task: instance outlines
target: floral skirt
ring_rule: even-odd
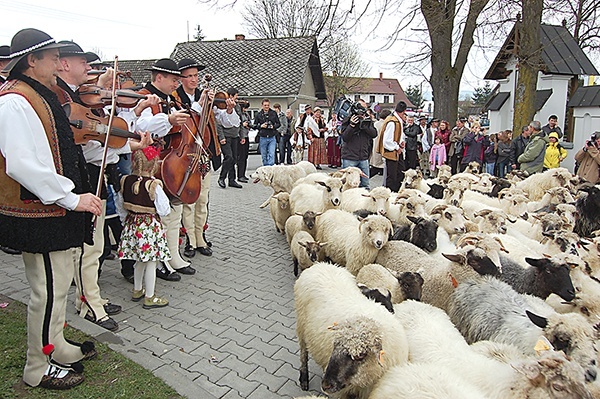
[[[129,213],[126,218],[124,225],[118,250],[118,255],[120,259],[128,259],[142,262],[153,261],[166,261],[171,259],[171,255],[167,246],[166,233],[160,220],[155,214],[141,214]]]
[[[308,161],[314,165],[327,164],[327,158],[326,147],[324,138],[319,138],[315,137],[311,143],[308,148]]]

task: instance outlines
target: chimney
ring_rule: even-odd
[[[241,41],[245,40],[245,35],[243,34],[235,34],[235,40],[237,41]]]
[[[379,74],[379,80],[382,81],[383,79],[383,74],[381,71]]]

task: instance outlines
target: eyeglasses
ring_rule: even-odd
[[[180,78],[185,79],[191,78],[195,77],[198,78],[198,74],[191,74],[187,75],[181,75]]]

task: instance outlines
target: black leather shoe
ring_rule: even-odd
[[[175,272],[171,272],[165,268],[161,268],[163,269],[157,269],[156,274],[157,277],[167,281],[179,281],[181,280],[181,276],[177,273]]]
[[[199,247],[195,249],[203,255],[208,256],[212,256],[213,252],[211,248],[209,247]]]
[[[195,256],[195,252],[194,248],[189,245],[186,245],[184,252],[184,255],[187,257],[192,258]]]
[[[218,179],[218,185],[222,188],[226,188],[225,180],[223,179]]]
[[[238,183],[234,180],[230,181],[229,182],[229,187],[239,188],[243,188],[243,186]]]
[[[22,251],[18,250],[3,246],[0,246],[0,250],[1,250],[6,253],[12,255],[21,255],[22,253]]]
[[[187,266],[182,268],[176,269],[176,272],[179,273],[187,275],[194,275],[196,272],[196,270],[190,266]]]
[[[118,330],[118,324],[115,320],[108,316],[101,320],[94,320],[93,316],[89,313],[85,315],[85,319],[92,322],[97,325],[110,331],[114,331]]]
[[[108,303],[104,305],[103,306],[103,307],[106,313],[111,316],[114,315],[121,313],[122,309],[120,305],[112,304],[113,303]]]
[[[133,284],[134,282],[134,276],[132,275],[128,276],[123,276],[125,280],[126,280],[130,283]]]
[[[248,183],[249,181],[249,179],[245,177],[239,177],[237,180],[240,182],[244,183]]]

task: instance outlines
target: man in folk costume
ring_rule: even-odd
[[[116,321],[110,317],[121,312],[121,306],[113,304],[102,298],[98,281],[99,270],[104,246],[104,228],[107,193],[106,186],[103,182],[100,196],[103,201],[103,212],[96,220],[93,241],[93,245],[84,244],[83,250],[82,261],[75,271],[76,295],[76,307],[81,316],[108,330],[115,331],[119,328]],[[91,69],[89,63],[98,59],[97,55],[91,52],[84,52],[79,45],[70,41],[60,41],[64,46],[59,49],[61,67],[54,92],[59,88],[64,92],[58,92],[59,98],[66,102],[71,101],[83,105],[79,93],[79,87],[87,82],[88,78],[87,74]],[[96,190],[100,176],[104,150],[102,145],[99,141],[90,140],[82,146],[92,190]],[[127,154],[146,147],[152,143],[150,135],[142,132],[140,141],[129,141],[122,147],[117,149],[109,148],[107,154],[105,172],[116,174],[116,164],[119,160],[119,154]],[[110,69],[99,77],[98,84],[102,87],[110,87],[114,70]]]
[[[407,107],[406,102],[400,101],[396,106],[394,111],[384,122],[381,135],[378,146],[379,152],[385,159],[387,173],[386,177],[385,186],[396,192],[398,191],[404,178],[405,164],[404,157],[405,139],[403,129],[403,124],[406,118],[405,112]]]
[[[179,86],[181,73],[176,62],[170,59],[160,59],[150,68],[151,74],[151,79],[139,93],[144,94],[155,94],[165,101],[159,105],[144,109],[137,121],[136,126],[143,131],[148,131],[155,137],[164,137],[175,127],[184,125],[189,117],[185,110],[171,109],[172,94]],[[180,274],[195,275],[195,269],[191,267],[189,263],[182,258],[179,252],[179,235],[183,208],[183,204],[178,200],[172,197],[171,201],[172,209],[168,216],[161,218],[167,233],[167,243],[172,259],[167,262],[157,264],[157,277],[170,281],[179,281],[181,278]]]
[[[196,250],[206,256],[212,256],[212,250],[205,236],[205,228],[207,224],[211,173],[207,173],[202,179],[200,195],[195,204],[183,204],[183,224],[187,232],[188,241],[184,252],[185,256],[194,257]],[[183,59],[177,64],[181,74],[181,84],[172,95],[177,101],[200,112],[199,102],[203,102],[202,95],[213,95],[207,90],[202,92],[198,87],[198,72],[206,68],[191,59]],[[220,145],[216,130],[211,129],[210,135],[204,135],[203,147],[211,159],[214,171],[221,167]],[[214,118],[214,113],[211,113],[210,118]]]
[[[28,348],[23,380],[27,385],[55,389],[68,389],[83,382],[83,367],[79,360],[93,357],[96,353],[92,342],[86,342],[81,345],[66,341],[63,334],[67,296],[76,266],[80,261],[83,242],[91,239],[91,231],[86,225],[84,211],[99,216],[102,208],[101,200],[89,192],[85,162],[80,147],[75,144],[69,122],[56,96],[50,89],[56,82],[56,75],[60,68],[58,45],[49,35],[36,29],[23,29],[14,36],[11,43],[11,60],[3,71],[10,73],[8,82],[0,88],[0,243],[23,252],[26,277],[31,288],[28,310],[27,336]]]

